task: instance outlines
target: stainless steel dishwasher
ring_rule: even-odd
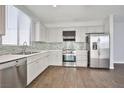
[[[26,87],[27,81],[27,65],[26,67],[27,58],[23,58],[19,59],[3,63],[0,63],[0,87],[3,88],[21,88]]]

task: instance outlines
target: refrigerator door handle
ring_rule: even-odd
[[[98,56],[100,56],[100,49],[98,49]]]
[[[100,56],[100,39],[99,37],[97,41],[98,49],[98,56]]]

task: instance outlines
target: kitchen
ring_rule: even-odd
[[[10,87],[14,87],[12,88],[19,87],[30,87],[30,86],[35,87],[35,80],[40,76],[46,72],[53,67],[53,70],[58,69],[56,72],[63,67],[63,69],[80,69],[84,70],[86,69],[92,71],[96,70],[101,71],[109,71],[110,69],[114,69],[113,56],[113,32],[114,16],[110,13],[106,13],[105,16],[101,16],[101,18],[94,13],[92,18],[91,16],[85,17],[91,14],[92,8],[97,9],[101,7],[100,9],[103,9],[103,6],[57,6],[55,7],[51,5],[43,6],[36,6],[30,5],[20,6],[14,5],[16,6],[7,5],[9,6],[4,6],[0,5],[0,13],[3,15],[0,15],[0,36],[1,40],[0,51],[0,88]],[[108,8],[111,11],[113,11],[115,7],[111,10],[112,6],[108,6],[105,10]],[[84,9],[85,16],[80,13]],[[100,52],[100,48],[103,48],[103,52]],[[120,6],[116,8],[120,11]],[[89,9],[89,12],[85,12],[85,10]],[[76,10],[74,12],[69,10]],[[49,82],[48,84],[49,88],[53,86],[49,86]],[[100,60],[104,58],[106,60]],[[14,33],[10,31],[15,31]],[[95,60],[91,58],[95,58]],[[124,85],[120,86],[123,87]],[[40,8],[40,13],[39,11]],[[69,77],[64,77],[67,78]],[[87,86],[90,87],[92,86]],[[33,85],[34,82],[34,86]]]

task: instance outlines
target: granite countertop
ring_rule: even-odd
[[[18,55],[14,54],[13,56],[13,54],[9,54],[0,56],[0,64],[3,63],[14,60],[22,58],[28,57],[39,54],[49,52],[47,51],[42,51],[40,52],[27,55]]]

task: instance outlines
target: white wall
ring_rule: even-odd
[[[108,33],[110,32],[109,27],[110,26],[109,23],[109,16],[105,18],[104,21],[104,30],[107,34]]]
[[[106,34],[107,32],[110,36],[110,69],[114,69],[114,28],[115,16],[112,14],[110,15],[104,19],[104,30]]]
[[[115,25],[114,30],[114,62],[117,63],[124,63],[124,22],[115,22],[114,27]]]
[[[113,42],[114,38],[114,15],[110,15],[109,18],[109,24],[108,28],[109,26],[110,38],[110,69],[114,69],[114,40]]]

